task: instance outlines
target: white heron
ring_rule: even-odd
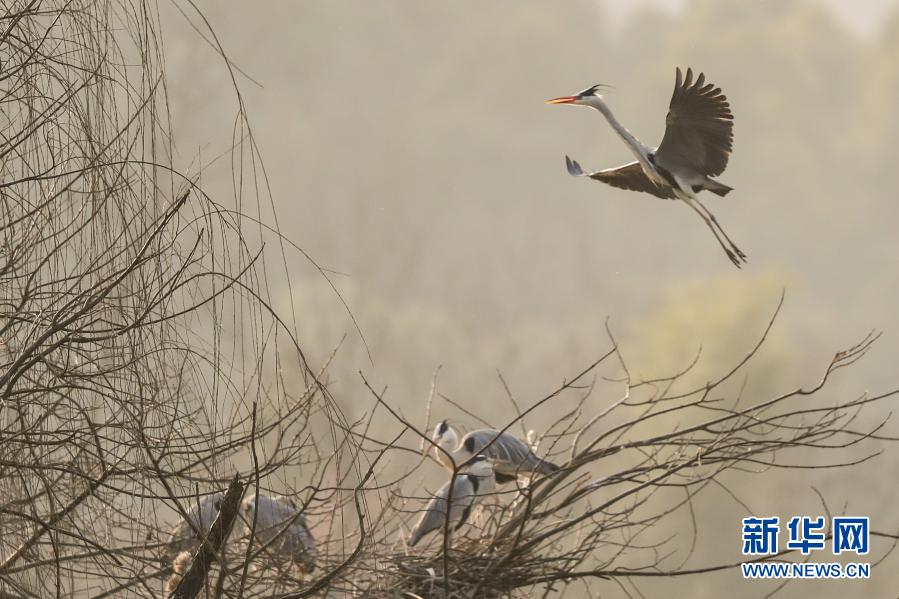
[[[186,511],[187,515],[186,519],[182,517],[181,521],[171,530],[166,548],[166,553],[169,559],[173,559],[182,552],[191,550],[195,546],[202,542],[208,534],[212,524],[218,515],[224,495],[223,493],[218,492],[206,496],[198,501],[191,500],[191,504]]]
[[[438,490],[425,508],[417,523],[410,534],[408,542],[410,546],[415,546],[427,533],[443,529],[447,522],[447,501],[452,487],[449,512],[449,533],[456,531],[466,523],[476,502],[483,496],[493,493],[495,485],[493,466],[485,456],[478,455],[473,458],[466,473],[456,475]]]
[[[250,534],[255,512],[255,538],[267,549],[263,552],[273,556],[288,558],[302,573],[314,571],[315,542],[304,515],[290,498],[282,496],[271,496],[259,493],[258,500],[255,494],[243,500],[241,505],[246,523],[246,533]]]
[[[692,70],[688,68],[684,78],[679,67],[676,71],[676,80],[666,119],[666,130],[658,149],[644,145],[615,118],[600,92],[605,86],[599,83],[575,95],[549,99],[546,103],[588,106],[599,111],[628,146],[636,158],[633,162],[617,167],[585,173],[577,162],[566,156],[567,169],[571,175],[588,177],[622,189],[646,192],[664,199],[680,199],[696,211],[713,233],[730,260],[739,268],[747,257],[731,240],[713,215],[696,197],[700,191],[707,190],[724,197],[732,188],[711,178],[721,174],[725,169],[732,149],[733,135],[733,115],[726,97],[713,83],[705,84],[705,76],[701,72],[694,82]]]
[[[533,452],[528,444],[509,433],[487,428],[472,431],[463,436],[460,441],[457,431],[444,420],[435,427],[431,440],[436,447],[429,445],[426,451],[432,447],[435,456],[439,463],[452,472],[455,466],[463,464],[475,454],[482,454],[489,458],[493,466],[497,483],[502,484],[515,481],[521,475],[532,473],[547,475],[559,471],[559,466],[544,459]]]

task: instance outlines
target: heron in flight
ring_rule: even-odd
[[[449,496],[449,533],[459,530],[467,521],[477,501],[482,497],[493,493],[495,487],[494,470],[489,460],[483,454],[472,458],[467,473],[456,475],[441,487],[429,502],[410,534],[408,542],[410,546],[414,546],[428,533],[442,529],[447,523],[447,505]],[[452,494],[450,498],[450,488],[452,488]]]
[[[242,507],[246,524],[246,534],[250,533],[254,515],[256,519],[255,537],[267,550],[267,554],[274,557],[283,557],[289,560],[303,573],[314,571],[315,542],[304,516],[298,507],[289,497],[258,494],[258,498],[254,495],[243,500]]]
[[[703,72],[694,81],[692,69],[687,68],[686,77],[677,67],[675,85],[666,119],[666,130],[658,149],[644,145],[617,120],[604,100],[601,91],[607,86],[597,84],[575,95],[550,99],[545,103],[587,106],[599,111],[629,147],[637,160],[618,167],[585,173],[577,162],[566,156],[567,171],[574,176],[585,176],[622,189],[646,192],[663,199],[680,199],[696,211],[712,232],[730,260],[739,268],[747,257],[727,235],[714,216],[696,197],[700,191],[707,190],[724,197],[732,188],[713,179],[725,170],[732,147],[733,115],[726,97],[713,83],[706,84]]]
[[[493,466],[497,483],[502,484],[515,481],[521,475],[531,473],[547,475],[559,470],[558,466],[540,457],[532,451],[528,444],[509,433],[487,428],[469,432],[460,439],[455,429],[445,419],[435,427],[432,438],[436,460],[450,471],[469,460],[473,455],[482,454],[489,458]],[[427,446],[426,451],[433,446]]]

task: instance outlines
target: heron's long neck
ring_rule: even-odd
[[[594,96],[593,101],[589,104],[602,113],[612,127],[627,144],[637,159],[642,163],[647,162],[647,148],[617,120],[606,103],[601,98]]]
[[[451,429],[449,429],[440,440],[439,445],[443,451],[435,449],[436,458],[446,469],[453,469],[453,462],[447,455],[453,456],[453,459],[456,459],[455,451],[459,442],[458,435]]]

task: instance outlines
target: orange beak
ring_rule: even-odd
[[[550,99],[545,101],[546,104],[568,104],[573,103],[579,99],[575,96],[566,96]]]

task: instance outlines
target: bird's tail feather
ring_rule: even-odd
[[[726,196],[733,188],[712,179],[708,179],[704,186],[704,188],[722,197]]]

